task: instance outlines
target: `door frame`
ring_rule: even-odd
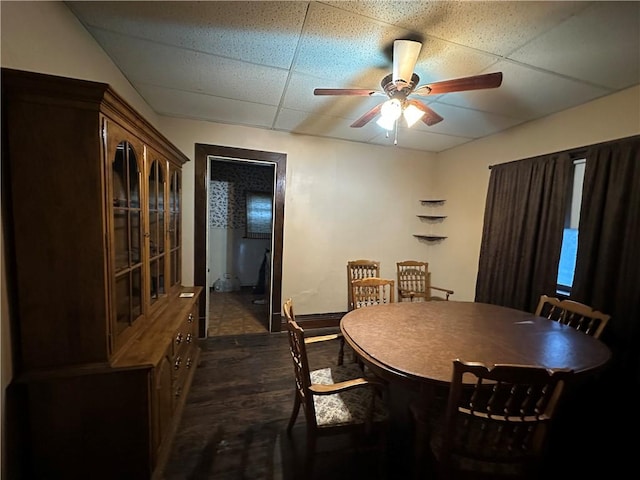
[[[286,154],[282,153],[196,143],[195,148],[194,225],[194,285],[202,285],[204,298],[200,298],[199,309],[199,337],[206,338],[207,334],[206,329],[207,300],[209,287],[207,283],[207,234],[209,222],[207,217],[208,195],[208,165],[210,157],[221,157],[231,159],[246,160],[258,163],[275,164],[275,175],[273,217],[273,233],[271,259],[271,275],[269,332],[281,332],[282,278],[282,264],[284,209],[286,174]]]

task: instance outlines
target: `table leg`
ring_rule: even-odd
[[[410,406],[413,419],[414,431],[414,446],[413,450],[414,460],[414,478],[419,479],[430,478],[428,472],[433,471],[434,463],[431,452],[430,445],[431,423],[432,416],[437,414],[434,403],[436,398],[436,387],[427,383],[421,385],[418,397],[414,400]]]

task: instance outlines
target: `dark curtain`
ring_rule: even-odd
[[[613,316],[602,338],[613,350],[613,365],[619,373],[630,373],[640,380],[640,136],[608,144],[592,147],[587,150],[578,240],[577,259],[571,298],[586,304]]]
[[[541,294],[555,292],[565,219],[573,178],[573,163],[568,153],[560,153],[492,166],[491,171],[484,218],[484,223],[479,261],[475,301],[500,305],[533,312]]]

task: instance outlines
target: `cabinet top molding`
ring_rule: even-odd
[[[1,68],[2,89],[14,95],[20,96],[34,103],[55,104],[71,102],[75,108],[100,111],[105,115],[122,123],[131,131],[136,133],[144,143],[166,155],[177,159],[183,164],[189,161],[188,157],[176,147],[125,100],[106,83],[64,77],[7,68]]]

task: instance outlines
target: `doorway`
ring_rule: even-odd
[[[194,261],[194,284],[205,286],[203,298],[200,299],[199,309],[200,327],[199,336],[203,338],[207,336],[209,304],[209,288],[212,282],[208,261],[209,247],[209,217],[208,213],[209,201],[209,167],[211,161],[221,161],[246,165],[251,164],[262,167],[269,166],[273,169],[273,215],[268,268],[265,274],[267,279],[265,297],[267,331],[272,332],[279,332],[281,327],[281,302],[282,256],[286,158],[286,154],[212,145],[196,144],[195,153]]]

